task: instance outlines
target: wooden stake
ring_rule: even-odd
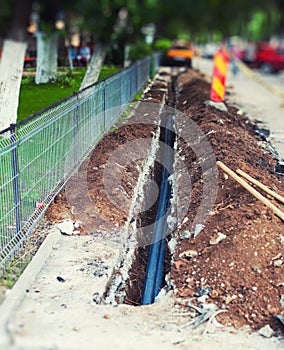
[[[237,169],[236,173],[240,175],[263,190],[267,193],[275,198],[279,201],[283,203],[284,203],[284,197],[283,197],[277,193],[271,190],[266,186],[260,182],[249,175],[245,172],[239,169]]]
[[[230,176],[241,185],[250,193],[255,197],[258,199],[269,208],[283,221],[284,221],[284,213],[272,203],[265,197],[262,195],[239,176],[233,171],[220,161],[217,161],[217,165]]]

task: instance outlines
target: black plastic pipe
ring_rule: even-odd
[[[173,122],[172,116],[169,116],[167,122],[164,136],[166,147],[164,147],[163,158],[163,164],[162,179],[160,188],[158,205],[152,237],[152,243],[150,246],[147,266],[142,297],[141,300],[141,305],[152,304],[155,300],[155,298],[163,287],[164,273],[164,263],[166,247],[167,221],[168,212],[170,207],[171,187],[169,182],[169,178],[172,172],[173,158],[173,152],[171,146],[172,146],[173,134],[172,128]]]

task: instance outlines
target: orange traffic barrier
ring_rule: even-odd
[[[230,59],[228,53],[222,48],[218,50],[214,56],[213,65],[213,73],[210,94],[210,99],[215,102],[221,102],[224,100],[225,94],[225,87],[227,71],[227,68],[229,60]]]

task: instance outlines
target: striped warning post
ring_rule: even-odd
[[[210,99],[215,102],[220,102],[224,100],[225,92],[225,84],[226,80],[227,68],[229,60],[229,56],[228,54],[225,50],[221,49],[219,50],[218,50],[214,57],[213,66],[213,73],[210,94]]]

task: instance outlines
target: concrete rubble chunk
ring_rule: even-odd
[[[228,110],[226,106],[223,102],[215,102],[210,100],[206,100],[208,101],[205,101],[205,105],[206,107],[211,106],[219,110],[226,112],[228,112]]]
[[[178,256],[181,258],[189,258],[196,257],[198,254],[198,252],[194,250],[188,250],[183,252]]]
[[[58,229],[60,230],[62,234],[71,235],[73,234],[74,228],[73,221],[71,219],[67,219],[57,225]]]
[[[79,228],[83,225],[81,221],[77,220],[74,224],[74,228],[78,229]]]
[[[280,259],[276,260],[275,260],[273,264],[275,267],[280,267],[282,265],[283,261]]]
[[[168,226],[170,229],[174,229],[177,223],[177,218],[176,218],[172,216],[168,216],[167,218],[167,222]]]
[[[197,224],[195,228],[194,234],[194,238],[196,238],[198,234],[202,231],[205,226],[201,224]]]
[[[186,239],[190,239],[192,235],[190,231],[187,230],[185,231],[182,233],[181,232],[180,238],[181,240]]]
[[[217,244],[223,240],[227,237],[226,235],[220,232],[219,233],[218,231],[217,236],[212,237],[209,242],[211,246],[212,245],[216,245]]]
[[[274,334],[275,333],[272,328],[268,325],[267,325],[263,327],[257,332],[261,335],[266,338],[271,338]]]

